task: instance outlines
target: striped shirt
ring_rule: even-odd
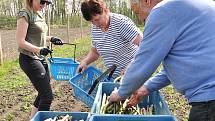
[[[121,70],[124,69],[134,56],[137,50],[138,46],[133,43],[139,33],[141,36],[141,31],[136,26],[131,19],[123,15],[118,14],[114,13],[110,13],[110,24],[108,30],[109,31],[104,32],[99,28],[94,25],[92,27],[92,46],[97,49],[98,52],[100,56],[103,60],[106,68],[110,68],[113,64],[117,64],[117,68],[113,76],[114,78],[120,75]]]

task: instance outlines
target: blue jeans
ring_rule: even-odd
[[[203,102],[198,102],[190,103],[190,104],[192,107],[190,111],[189,118],[189,120],[187,121],[215,121],[215,100],[211,100],[213,101]]]

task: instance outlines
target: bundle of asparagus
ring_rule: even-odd
[[[66,115],[60,115],[62,116],[58,115],[60,116],[55,116],[52,120],[52,118],[45,119],[44,121],[72,121],[72,116],[69,116],[68,114]],[[73,120],[76,121],[85,121],[83,119],[81,120]]]
[[[101,107],[100,110],[100,114],[125,114],[142,115],[153,115],[153,110],[154,112],[153,105],[147,106],[145,110],[145,108],[140,108],[138,105],[130,107],[127,107],[127,103],[129,100],[127,99],[124,101],[109,103],[107,99],[108,99],[108,97],[104,92],[102,99]]]

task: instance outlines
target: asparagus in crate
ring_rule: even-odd
[[[109,98],[107,97],[106,93],[104,93],[102,99],[100,110],[100,113],[103,114],[126,114],[141,115],[139,114],[146,115],[152,115],[153,109],[153,105],[150,106],[148,105],[145,110],[145,108],[141,108],[137,105],[138,106],[127,107],[127,105],[128,99],[126,99],[123,103],[122,101],[118,102],[109,103],[107,99]]]
[[[44,121],[72,121],[72,116],[66,115],[58,115],[60,116],[55,116],[52,120],[52,118],[45,119]],[[83,119],[81,120],[74,120],[77,121],[85,121]]]

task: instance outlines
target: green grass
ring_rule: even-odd
[[[26,75],[22,71],[19,66],[17,59],[16,61],[13,61],[5,63],[4,66],[0,66],[0,92],[3,90],[9,91],[13,91],[21,87],[28,86],[30,83],[30,81],[27,81]],[[175,116],[180,113],[177,113],[177,109],[181,111],[181,117],[183,121],[186,121],[188,117],[188,111],[189,107],[187,104],[186,100],[182,99],[175,91],[172,86],[169,86],[165,88],[161,91],[167,96],[166,100],[171,111]],[[76,56],[76,60],[80,62],[84,58],[85,58],[90,49],[91,45],[91,36],[87,36],[72,42],[77,44]],[[74,46],[68,45],[65,45],[61,46],[54,46],[53,50],[53,57],[72,58],[73,58]],[[26,96],[21,99],[26,103],[20,107],[24,110],[29,110],[29,102],[31,97],[30,96]],[[101,60],[99,60],[93,64],[95,65],[95,66],[102,70],[105,69]],[[7,118],[9,120],[13,118],[13,114],[9,114],[8,113]],[[158,72],[162,66],[161,65],[153,75]],[[60,92],[56,92],[57,96],[60,96],[61,94]],[[143,27],[140,29],[143,30]]]
[[[70,43],[75,43],[77,47],[76,48],[76,57],[79,61],[84,58],[90,49],[91,43],[90,39],[92,38],[89,36],[85,36],[87,37],[84,37],[73,42]],[[54,46],[53,51],[53,57],[60,57],[73,58],[74,48],[74,46],[72,45],[63,45],[61,46]]]
[[[89,51],[90,51],[91,47],[91,38],[90,36],[86,36],[84,37],[79,39],[71,43],[76,43],[77,47],[76,52],[76,61],[81,62],[86,56]],[[70,45],[64,45],[62,46],[54,46],[53,51],[53,57],[58,57],[73,58],[74,56],[73,57],[74,50],[74,46]],[[101,70],[105,70],[103,62],[101,58],[98,59],[98,60],[91,64],[91,65],[95,66]]]
[[[27,85],[30,83],[27,80],[26,82],[26,77],[22,71],[20,69],[18,62],[18,60],[14,61],[12,61],[4,63],[4,65],[0,67],[0,92],[1,90],[5,91],[18,90],[16,89]]]
[[[14,69],[18,66],[18,60],[14,61],[12,61],[4,63],[1,67],[0,65],[0,79],[6,74],[13,70]]]
[[[14,61],[5,62],[3,66],[0,66],[0,91],[14,91],[21,87],[27,86],[31,83],[30,82],[24,73],[20,68],[18,61],[18,59]],[[90,49],[91,44],[90,39],[91,37],[89,36],[86,36],[73,42],[77,44],[76,57],[77,60],[80,61],[85,57]],[[65,45],[61,46],[55,46],[53,50],[53,57],[64,57],[73,58],[74,46],[68,45]]]
[[[16,90],[21,87],[27,86],[31,83],[30,82],[24,73],[20,68],[18,61],[18,59],[14,61],[5,62],[3,66],[0,66],[0,91],[11,91]],[[88,36],[77,40],[73,43],[76,43],[77,45],[76,56],[78,61],[81,61],[86,55],[90,49],[91,44],[90,39],[92,37]],[[65,45],[61,46],[55,46],[54,48],[53,57],[64,57],[73,58],[74,46],[68,45]]]
[[[29,112],[31,108],[31,104],[28,102],[26,102],[22,104],[20,108],[22,111]]]
[[[23,96],[22,99],[23,102],[30,102],[32,99],[32,95],[25,95],[27,96]]]
[[[16,16],[7,16],[1,15],[0,18],[0,28],[3,29],[12,29],[16,27]]]
[[[14,114],[10,113],[9,112],[6,116],[6,121],[11,121],[15,118]]]

